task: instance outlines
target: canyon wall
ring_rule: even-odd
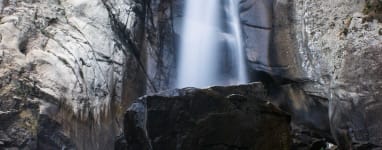
[[[122,116],[126,108],[134,99],[147,93],[155,92],[169,88],[174,77],[173,73],[176,57],[176,42],[179,38],[175,32],[179,32],[180,21],[176,19],[182,11],[183,3],[169,0],[81,0],[53,0],[49,1],[29,0],[20,1],[12,0],[2,0],[0,4],[1,13],[0,36],[1,41],[0,46],[1,55],[0,66],[1,73],[0,96],[0,147],[9,148],[14,147],[36,149],[60,149],[64,147],[71,149],[109,149],[114,147],[114,142],[117,136],[122,133]]]
[[[63,147],[82,149],[109,149],[113,147],[116,136],[122,133],[123,114],[128,105],[139,96],[168,89],[174,85],[178,46],[182,23],[184,0],[52,0],[48,1],[32,0],[2,0],[0,6],[0,147],[36,148],[59,149]],[[256,75],[260,72],[265,74],[287,91],[285,100],[292,100],[290,104],[304,122],[309,118],[316,118],[309,122],[313,128],[317,128],[326,133],[330,122],[331,132],[336,142],[346,149],[352,145],[380,146],[382,139],[379,116],[381,108],[380,100],[382,83],[379,79],[382,74],[382,22],[382,3],[376,0],[242,0],[240,16],[242,21],[246,54],[252,79],[260,80]],[[307,111],[309,115],[303,116]]]
[[[274,14],[273,18],[274,26],[271,48],[270,50],[282,66],[286,67],[286,73],[278,75],[284,78],[295,81],[308,94],[327,99],[329,104],[329,116],[332,135],[342,148],[347,149],[353,144],[370,145],[381,145],[381,120],[379,116],[381,108],[381,80],[382,71],[381,67],[382,63],[382,25],[381,20],[382,2],[375,0],[322,0],[318,1],[310,0],[294,0],[290,1],[284,0],[278,0],[273,4]]]
[[[1,118],[0,147],[14,147],[36,149],[59,149],[63,147],[83,149],[103,149],[113,146],[114,138],[122,125],[116,119],[120,110],[119,106],[122,101],[124,83],[129,81],[138,84],[135,78],[140,77],[140,68],[136,65],[139,61],[132,54],[116,34],[110,20],[108,11],[102,1],[79,1],[75,0],[63,1],[58,0],[44,1],[30,1],[2,0],[1,5],[1,23],[0,27],[1,39],[1,61],[0,68],[1,88],[0,114]],[[128,22],[124,27],[130,29],[132,25]],[[131,65],[127,69],[125,65]],[[126,80],[126,76],[132,77]]]

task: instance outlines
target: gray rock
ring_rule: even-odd
[[[330,122],[333,135],[341,149],[346,149],[355,148],[356,143],[368,143],[371,145],[381,146],[381,119],[377,115],[381,109],[380,104],[380,95],[382,83],[379,81],[382,74],[380,67],[382,63],[380,54],[382,49],[382,36],[378,33],[382,25],[378,18],[380,11],[375,9],[379,4],[372,1],[360,1],[356,0],[346,1],[332,1],[296,0],[290,1],[278,0],[273,3],[274,9],[274,27],[271,51],[275,52],[272,56],[274,60],[278,60],[283,66],[287,66],[287,70],[283,74],[279,74],[282,78],[286,78],[301,83],[300,87],[307,93],[313,95],[325,98],[329,100],[329,110]],[[366,8],[372,9],[375,14],[369,14]]]
[[[61,1],[57,0],[49,1],[26,1],[4,0],[1,6],[0,35],[1,33],[0,50],[1,59],[0,68],[0,111],[6,112],[13,111],[12,117],[8,117],[0,123],[0,128],[12,141],[3,143],[12,147],[24,148],[28,147],[32,149],[36,148],[38,128],[41,124],[38,120],[44,114],[61,125],[65,134],[74,141],[76,146],[80,149],[103,149],[113,147],[113,139],[118,131],[116,122],[118,105],[121,101],[125,59],[128,58],[123,53],[124,49],[117,44],[119,40],[112,29],[108,12],[101,0],[79,1]],[[81,140],[88,136],[88,140]],[[131,28],[127,24],[125,28]],[[99,137],[100,133],[105,137]]]
[[[176,52],[175,53],[176,42],[180,30],[179,21],[182,14],[183,1],[162,1],[108,0],[62,1],[58,0],[50,1],[26,1],[5,0],[0,3],[0,73],[0,111],[15,111],[15,115],[33,112],[29,115],[23,116],[33,124],[25,125],[24,118],[12,117],[6,119],[4,124],[0,124],[0,131],[4,131],[8,135],[12,134],[21,138],[10,138],[21,143],[26,143],[26,141],[37,141],[36,133],[38,132],[40,114],[46,116],[59,124],[60,128],[51,128],[63,133],[74,142],[75,147],[79,149],[108,149],[113,147],[114,138],[120,131],[123,111],[130,104],[132,100],[144,94],[169,88],[172,83]],[[26,145],[14,144],[21,148]],[[33,103],[33,108],[28,107]]]

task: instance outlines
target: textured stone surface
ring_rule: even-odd
[[[147,21],[146,25],[146,29],[145,38],[142,42],[143,42],[145,50],[147,53],[147,65],[149,84],[151,85],[147,91],[149,93],[156,92],[169,89],[169,88],[174,87],[176,78],[176,69],[177,65],[176,61],[180,39],[179,39],[181,32],[181,20],[183,17],[184,7],[185,3],[184,0],[151,0],[149,11],[147,17],[152,21]]]
[[[112,148],[115,137],[121,127],[120,119],[126,106],[130,104],[132,100],[145,93],[166,89],[171,85],[176,54],[175,50],[177,34],[180,30],[180,18],[182,13],[183,1],[161,0],[84,0],[80,1],[74,0],[30,1],[2,0],[0,4],[1,15],[0,32],[0,109],[1,113],[22,117],[10,117],[3,121],[8,123],[0,125],[6,140],[0,140],[0,145],[14,146],[22,148],[31,145],[32,149],[45,144],[36,145],[40,132],[40,115],[42,114],[53,122],[57,122],[59,127],[51,129],[61,132],[73,141],[76,148],[81,149],[107,149]],[[58,145],[52,147],[57,148],[64,145]]]
[[[301,83],[301,87],[306,92],[312,95],[322,97],[329,100],[329,113],[332,132],[336,140],[343,149],[348,149],[353,144],[357,143],[375,145],[381,146],[381,120],[379,116],[381,108],[380,104],[381,100],[380,96],[381,88],[380,76],[382,75],[381,68],[382,63],[381,59],[382,41],[382,35],[378,32],[382,29],[382,24],[377,20],[380,15],[380,7],[377,1],[351,0],[318,1],[310,0],[296,0],[290,1],[282,0],[278,0],[273,3],[274,9],[274,31],[272,48],[275,52],[274,59],[279,60],[289,69],[281,76]],[[372,10],[368,13],[367,9]]]
[[[272,8],[273,0],[244,0],[240,4],[240,17],[242,25],[243,31],[245,49],[249,67],[253,70],[258,70],[265,71],[269,73],[273,73],[277,70],[278,74],[283,69],[281,65],[276,63],[277,61],[271,59],[273,54],[270,50],[270,45],[273,22],[273,13]]]
[[[38,149],[76,149],[76,146],[72,140],[67,136],[63,130],[62,126],[57,122],[49,118],[49,116],[44,115],[40,115],[39,118],[39,124],[37,141],[37,145]]]
[[[0,71],[0,112],[15,113],[14,117],[5,120],[9,125],[1,123],[1,131],[13,141],[4,143],[10,147],[27,147],[44,149],[44,144],[37,145],[39,134],[44,133],[45,125],[41,120],[43,113],[61,126],[60,130],[74,142],[78,149],[92,149],[101,148],[113,144],[106,144],[113,141],[116,123],[110,123],[110,118],[115,118],[109,110],[113,105],[114,101],[121,101],[123,67],[127,56],[123,54],[124,49],[119,46],[115,35],[110,24],[108,12],[101,1],[79,1],[75,0],[61,1],[57,0],[45,1],[30,1],[2,0],[1,11],[0,32],[1,36],[0,51],[1,56]],[[65,144],[57,143],[53,146],[59,149]],[[56,136],[57,141],[63,140],[61,136]],[[88,140],[80,140],[87,136]],[[104,137],[97,136],[102,133]],[[104,129],[106,123],[108,128]]]
[[[142,97],[132,104],[130,108],[126,112],[124,124],[124,133],[126,137],[128,149],[133,150],[151,149],[184,150],[214,149],[218,150],[225,149],[289,149],[290,143],[290,129],[289,125],[290,117],[285,113],[270,103],[263,86],[259,83],[254,83],[249,85],[245,85],[228,87],[213,87],[206,89],[200,89],[190,88],[173,90]]]
[[[108,1],[104,0],[105,5],[112,19],[111,23],[116,33],[120,40],[119,43],[128,47],[127,52],[133,55],[132,59],[127,59],[127,66],[134,70],[141,71],[134,74],[129,74],[127,78],[137,78],[128,82],[131,84],[146,84],[143,89],[136,90],[137,87],[126,88],[134,93],[144,94],[144,92],[151,93],[167,89],[174,85],[176,67],[177,45],[179,39],[179,35],[181,31],[181,19],[183,16],[183,12],[184,0],[146,0],[138,1],[132,0],[126,1],[118,0]],[[140,80],[144,82],[141,82],[134,81],[136,80]],[[129,96],[130,99],[135,97]],[[137,67],[134,69],[134,64]]]
[[[330,136],[330,131],[328,113],[328,101],[327,99],[308,94],[300,88],[298,84],[287,84],[275,89],[271,89],[269,94],[271,98],[271,102],[283,110],[291,114],[292,118],[292,123],[296,126],[303,126],[303,127],[311,130],[311,132],[315,132],[323,137],[330,139],[331,135]]]

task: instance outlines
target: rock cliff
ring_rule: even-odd
[[[184,0],[1,0],[0,5],[0,148],[53,149],[112,149],[117,136],[122,132],[124,111],[137,97],[171,88],[174,84],[178,45],[182,23]],[[380,0],[241,0],[241,18],[248,66],[253,80],[264,82],[274,105],[291,114],[293,133],[307,130],[330,142],[338,144],[342,149],[362,147],[382,147],[381,120],[379,116],[381,108],[382,42],[382,4]],[[294,138],[294,143],[303,139]]]
[[[380,77],[382,74],[381,66],[382,34],[381,35],[382,24],[380,18],[382,5],[381,1],[373,0],[349,0],[345,1],[339,0],[330,1],[324,0],[320,1],[306,0],[302,1],[298,0],[289,1],[279,0],[273,4],[274,9],[273,24],[274,29],[271,48],[274,52],[275,60],[279,60],[279,65],[287,67],[285,74],[280,74],[281,78],[297,81],[306,93],[327,99],[329,103],[329,115],[331,131],[337,143],[344,149],[350,149],[354,144],[359,145],[368,144],[381,146],[381,120],[379,116],[381,99],[380,98],[381,86]]]
[[[107,10],[104,6],[102,1],[62,1],[58,0],[46,1],[30,1],[3,0],[0,5],[1,13],[0,36],[1,41],[0,46],[1,55],[0,74],[1,82],[0,89],[0,101],[1,131],[0,147],[14,147],[36,149],[36,147],[49,149],[72,148],[76,147],[82,149],[102,149],[111,144],[119,126],[114,120],[117,112],[112,110],[122,99],[123,76],[128,73],[124,67],[133,55],[125,53],[127,49],[123,46],[113,30]]]
[[[167,1],[103,0],[64,1],[60,0],[43,1],[29,0],[20,1],[12,0],[2,0],[0,4],[1,15],[0,36],[1,41],[0,46],[1,56],[0,63],[1,77],[0,92],[0,121],[0,147],[10,148],[14,147],[36,149],[60,149],[64,147],[71,149],[111,149],[114,145],[115,137],[121,133],[122,123],[121,119],[125,108],[134,99],[147,93],[168,89],[173,78],[172,71],[175,59],[176,36],[174,27],[176,15],[175,11],[181,12],[182,6],[180,2]],[[46,133],[52,131],[52,136]]]

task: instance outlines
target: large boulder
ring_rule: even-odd
[[[208,150],[237,149],[273,149],[278,150],[285,149],[289,149],[291,140],[290,127],[290,117],[285,113],[270,103],[263,85],[259,83],[255,83],[247,85],[224,87],[213,87],[206,89],[187,88],[168,91],[152,95],[142,97],[133,103],[126,113],[124,123],[124,132],[127,143],[127,149],[132,150],[156,149],[177,150],[193,150],[204,149]]]

